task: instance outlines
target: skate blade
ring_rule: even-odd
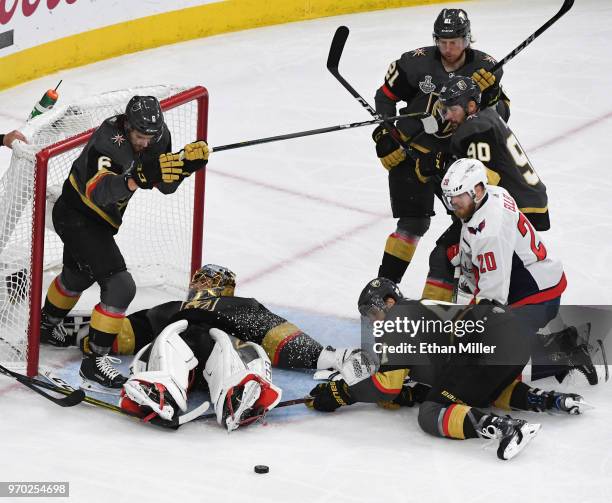
[[[111,388],[103,386],[95,381],[91,381],[81,377],[81,383],[79,386],[80,389],[86,391],[119,397],[121,392],[122,388]]]

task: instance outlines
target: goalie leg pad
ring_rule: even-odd
[[[189,382],[189,373],[197,366],[198,361],[189,347],[182,339],[179,334],[185,330],[188,324],[186,320],[180,320],[166,327],[158,337],[150,344],[142,348],[136,355],[130,367],[132,374],[124,386],[125,394],[133,401],[142,406],[150,408],[153,413],[168,421],[173,418],[177,408],[183,412],[187,411],[187,390]]]
[[[214,327],[209,331],[215,345],[205,365],[204,376],[208,384],[218,423],[230,431],[258,419],[279,403],[283,391],[272,383],[271,364],[269,358],[262,347],[252,342],[244,342]]]

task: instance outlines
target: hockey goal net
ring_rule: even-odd
[[[40,311],[47,285],[61,271],[62,243],[53,230],[49,211],[70,171],[72,163],[78,156],[94,130],[107,118],[123,112],[132,95],[152,95],[160,99],[166,122],[171,132],[173,149],[178,150],[191,141],[206,138],[207,126],[208,94],[204,87],[183,88],[174,86],[155,86],[110,92],[55,108],[31,120],[22,129],[30,144],[15,143],[10,165],[0,176],[0,364],[16,369],[26,369],[29,376],[38,372]],[[138,288],[174,289],[178,295],[185,291],[191,272],[201,265],[205,172],[201,171],[184,182],[174,194],[164,195],[156,190],[138,190],[132,198],[124,216],[124,221],[116,239]]]

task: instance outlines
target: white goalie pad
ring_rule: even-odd
[[[130,366],[131,374],[127,382],[123,385],[125,392],[129,398],[140,405],[149,407],[164,419],[171,419],[176,411],[173,406],[163,400],[159,401],[158,395],[167,392],[182,412],[187,411],[187,390],[189,382],[189,372],[197,366],[198,361],[189,347],[182,339],[179,334],[187,328],[188,322],[184,319],[167,326],[157,338],[150,344],[142,348],[135,356]]]
[[[272,383],[271,363],[263,348],[255,343],[242,341],[214,327],[209,331],[215,345],[205,365],[204,376],[208,384],[218,423],[231,431],[260,417],[279,403],[282,395],[282,390]]]

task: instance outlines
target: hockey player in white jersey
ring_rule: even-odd
[[[515,306],[532,305],[536,304],[550,306],[549,312],[556,314],[560,303],[560,298],[567,285],[561,262],[551,254],[538,234],[507,191],[500,187],[487,185],[486,169],[478,159],[460,159],[451,165],[442,181],[441,187],[448,204],[463,222],[458,256],[453,261],[461,267],[460,286],[471,293],[476,303],[482,300]]]

